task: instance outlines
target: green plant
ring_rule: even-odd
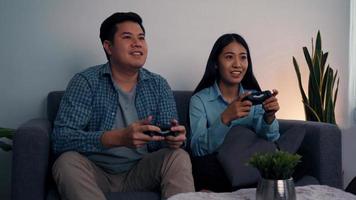
[[[277,152],[267,153],[257,153],[252,156],[248,161],[248,165],[252,166],[258,169],[262,177],[262,178],[272,180],[282,180],[291,178],[292,175],[297,164],[300,162],[301,156],[297,154],[291,154],[287,152],[281,151],[275,151]]]
[[[322,47],[320,31],[318,31],[315,44],[315,50],[313,44],[313,38],[312,41],[312,54],[311,56],[307,48],[308,47],[303,47],[304,54],[309,70],[308,93],[307,97],[303,88],[301,79],[301,75],[298,64],[294,56],[293,58],[293,62],[297,77],[299,86],[301,93],[303,101],[306,118],[306,120],[311,121],[327,122],[328,123],[336,124],[335,117],[335,108],[337,97],[339,83],[338,72],[333,70],[328,64],[326,68],[325,66],[328,55],[328,52],[324,53]],[[336,89],[335,86],[335,81],[336,83]]]
[[[5,128],[1,128],[0,126],[0,138],[5,138],[12,139],[15,132],[15,130],[13,129]],[[12,145],[10,145],[1,141],[0,142],[0,148],[5,151],[10,151],[12,149]]]

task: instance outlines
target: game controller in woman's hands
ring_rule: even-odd
[[[242,101],[248,100],[252,102],[253,106],[254,105],[262,104],[264,101],[272,96],[272,93],[270,91],[266,90],[267,91],[258,92],[254,92],[247,96],[242,99]]]
[[[163,136],[161,137],[173,136],[175,137],[179,135],[179,133],[174,131],[171,131],[171,127],[160,127],[161,131],[160,132],[152,131],[146,131],[143,133],[152,137],[155,136]]]

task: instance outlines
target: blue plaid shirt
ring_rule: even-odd
[[[101,137],[104,132],[112,129],[119,104],[118,97],[118,93],[114,88],[110,66],[107,62],[106,64],[95,66],[75,75],[70,82],[61,101],[58,113],[54,122],[54,127],[52,137],[53,149],[56,154],[71,150],[83,153],[101,152],[106,149],[101,143]],[[166,80],[160,76],[142,68],[139,71],[138,82],[136,88],[136,97],[135,104],[139,120],[144,119],[151,115],[153,116],[152,124],[157,125],[170,125],[172,119],[177,119],[177,112],[173,94]],[[149,151],[154,151],[162,147],[161,142],[149,142],[148,147]]]

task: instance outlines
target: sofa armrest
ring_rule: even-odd
[[[306,121],[292,120],[279,120],[280,124],[280,128],[281,134],[291,127],[296,126],[301,126],[305,128],[306,134],[298,152],[300,154],[303,156],[303,163],[308,171],[309,175],[313,176],[319,180],[320,184],[327,185],[341,189],[343,187],[342,174],[342,166],[341,143],[341,132],[339,128],[335,125],[327,123]]]
[[[45,119],[33,119],[21,125],[17,130],[14,137],[13,146],[12,175],[12,187],[11,191],[13,200],[26,199],[45,199],[46,191],[46,180],[50,147],[50,140],[49,135],[52,130],[50,122]]]

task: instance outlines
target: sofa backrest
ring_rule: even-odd
[[[188,111],[190,98],[192,94],[192,91],[173,91],[173,92],[177,107],[179,120],[180,124],[185,125],[187,124]],[[48,94],[47,101],[47,117],[52,124],[54,120],[58,111],[61,99],[64,93],[64,91],[53,91]]]

